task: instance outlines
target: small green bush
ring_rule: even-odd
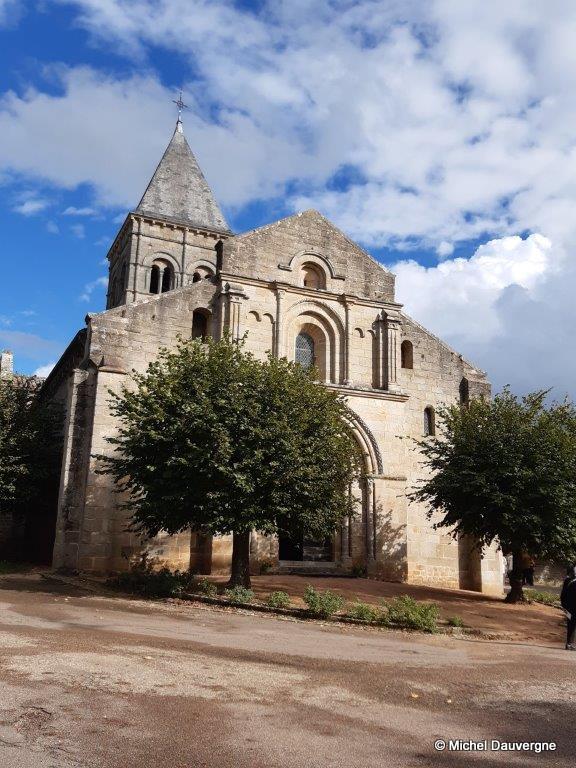
[[[530,589],[524,590],[525,596],[528,601],[556,607],[561,605],[560,604],[558,595],[546,592]]]
[[[376,606],[361,602],[357,602],[350,604],[347,610],[347,616],[356,620],[367,622],[376,622],[380,617],[380,611]]]
[[[262,558],[259,562],[259,568],[260,574],[266,574],[270,572],[275,566],[275,562],[270,558]]]
[[[352,568],[351,573],[352,577],[357,578],[362,578],[366,577],[367,573],[365,566],[359,564],[355,564]]]
[[[121,573],[108,579],[107,584],[113,588],[141,595],[145,597],[156,598],[177,597],[192,586],[194,578],[189,572],[179,571],[172,571],[166,566],[158,567],[158,562],[144,554],[131,568],[128,572]]]
[[[439,609],[437,605],[432,603],[419,602],[409,596],[405,595],[396,598],[389,602],[383,602],[384,611],[381,621],[386,624],[409,629],[414,629],[432,633],[437,630],[439,615]]]
[[[195,591],[204,596],[209,597],[216,597],[218,592],[217,585],[205,578],[199,580],[195,585]]]
[[[282,591],[274,591],[268,596],[267,603],[268,606],[275,609],[286,609],[290,607],[290,596],[286,592]]]
[[[224,595],[230,602],[239,604],[242,603],[251,603],[254,599],[255,596],[253,590],[240,586],[234,586],[236,587],[229,588],[224,591]]]
[[[317,590],[309,584],[305,590],[303,599],[312,614],[322,618],[328,618],[337,612],[341,610],[345,602],[341,596],[329,590],[321,591]]]
[[[447,617],[447,622],[448,626],[453,627],[460,628],[464,627],[464,622],[461,617],[457,616],[449,616],[451,617]]]

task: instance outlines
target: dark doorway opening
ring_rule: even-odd
[[[333,560],[332,536],[324,539],[314,539],[306,535],[301,531],[290,534],[280,534],[279,539],[279,561],[294,561],[329,562]]]

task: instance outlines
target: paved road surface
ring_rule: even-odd
[[[98,596],[39,578],[13,575],[0,578],[0,766],[12,768],[68,768],[94,766],[110,768],[200,768],[207,766],[246,768],[352,768],[430,766],[573,766],[575,747],[576,655],[546,647],[481,642],[284,620],[262,615],[251,615]],[[555,740],[556,753],[536,754],[434,752],[435,739]]]

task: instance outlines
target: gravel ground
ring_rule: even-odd
[[[574,752],[572,728],[576,690],[576,656],[544,643],[498,643],[286,620],[266,615],[221,611],[202,606],[175,605],[103,596],[31,575],[0,576],[0,765],[15,768],[121,768],[230,766],[249,768],[412,766],[572,766]],[[555,741],[557,751],[545,753],[434,751],[436,739],[523,741]]]

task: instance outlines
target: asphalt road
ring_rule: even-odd
[[[253,768],[411,766],[573,766],[575,750],[576,653],[531,645],[492,643],[360,628],[338,627],[195,607],[102,597],[33,576],[0,577],[0,766],[12,768],[64,768],[95,766],[110,768],[199,768],[206,766]],[[437,739],[483,740],[556,742],[554,753],[434,751]]]

